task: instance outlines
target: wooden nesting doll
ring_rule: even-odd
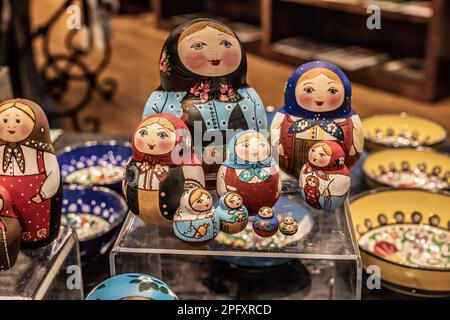
[[[234,192],[228,192],[221,196],[219,201],[219,205],[216,212],[220,220],[220,230],[226,233],[233,234],[237,233],[241,231],[247,226],[248,220],[248,213],[247,209],[243,204],[243,199],[238,193]]]
[[[300,66],[291,76],[288,80],[285,89],[285,100],[284,105],[274,118],[271,128],[271,139],[272,143],[279,153],[279,162],[281,169],[298,177],[301,169],[307,160],[308,151],[313,144],[320,140],[330,140],[338,142],[345,151],[345,163],[350,168],[354,165],[363,150],[364,137],[360,118],[352,108],[351,101],[352,97],[350,81],[340,68],[330,63],[321,61],[313,61]]]
[[[299,181],[302,196],[311,207],[318,209],[334,210],[340,207],[344,202],[348,194],[350,186],[350,173],[348,169],[345,165],[344,159],[345,155],[343,149],[338,143],[331,141],[324,141],[316,143],[312,146],[308,154],[308,161],[301,170]]]
[[[19,221],[14,215],[10,196],[7,190],[0,185],[0,271],[9,269],[13,267],[16,261],[19,252],[21,241],[21,229]]]
[[[253,219],[252,225],[254,232],[258,235],[262,237],[270,237],[274,235],[278,230],[279,226],[279,222],[278,218],[275,214],[273,209],[270,207],[262,207],[258,212],[258,213]]]
[[[248,210],[250,215],[255,215],[261,207],[267,206],[271,208],[277,201],[281,191],[281,180],[278,166],[272,157],[270,144],[264,135],[254,130],[248,130],[237,133],[231,140],[227,149],[227,156],[225,161],[219,170],[217,180],[217,190],[220,195],[232,190],[242,196],[244,204]]]
[[[298,230],[298,225],[294,218],[290,216],[288,216],[284,218],[280,224],[279,229],[279,230],[283,235],[290,236],[295,234]]]
[[[191,244],[204,244],[215,238],[219,232],[220,226],[219,218],[216,214],[213,205],[213,200],[211,194],[206,190],[202,188],[193,188],[184,192],[180,201],[180,206],[175,215],[173,221],[173,230],[176,236],[180,239]]]
[[[34,102],[26,99],[7,100],[0,105],[0,158],[2,162],[0,169],[0,183],[10,194],[13,210],[9,216],[18,218],[22,229],[22,248],[30,248],[41,246],[49,243],[58,235],[60,222],[62,199],[62,186],[58,162],[51,142],[48,121],[42,108]]]
[[[171,114],[156,114],[141,121],[133,133],[132,142],[133,155],[126,167],[122,187],[130,210],[148,224],[170,224],[176,211],[179,207],[181,195],[185,189],[204,186],[204,177],[202,167],[196,160],[191,150],[191,138],[188,130],[183,121]]]
[[[194,140],[194,145],[197,157],[201,154],[206,174],[210,173],[213,180],[220,165],[223,161],[226,144],[227,132],[232,129],[251,129],[267,132],[267,121],[264,105],[254,88],[250,87],[246,82],[247,64],[245,50],[236,35],[229,27],[218,21],[207,19],[195,19],[179,26],[170,33],[163,47],[160,59],[160,73],[161,83],[159,88],[151,94],[146,104],[143,114],[144,118],[152,114],[164,112],[173,114],[183,119],[186,123]]]

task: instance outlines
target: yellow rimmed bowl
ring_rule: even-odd
[[[450,193],[441,191],[435,192],[419,189],[395,189],[381,188],[364,193],[351,200],[350,207],[356,238],[358,242],[365,270],[370,266],[379,267],[382,286],[409,295],[432,297],[446,297],[450,295]]]
[[[424,146],[427,147],[436,147],[443,143],[447,138],[447,131],[443,126],[436,122],[425,118],[404,113],[398,114],[384,114],[371,116],[367,117],[362,120],[365,136],[365,148],[369,151],[389,147],[395,148]]]
[[[450,155],[432,150],[434,149],[420,147],[420,148],[383,149],[372,153],[364,160],[363,167],[363,172],[366,183],[371,188],[377,188],[383,186],[388,186],[396,188],[417,188],[431,190],[449,190],[450,186]]]

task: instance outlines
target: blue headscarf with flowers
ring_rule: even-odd
[[[355,113],[351,105],[352,91],[351,84],[348,78],[340,68],[333,64],[323,61],[312,61],[302,65],[294,71],[288,80],[285,89],[284,106],[279,110],[283,113],[298,117],[301,117],[305,119],[325,119],[332,120],[338,118],[346,118],[351,116]],[[320,113],[307,110],[300,106],[297,101],[295,94],[295,88],[300,77],[306,72],[316,68],[325,68],[335,73],[341,79],[344,89],[344,100],[341,106],[334,110]]]
[[[254,130],[245,130],[247,131],[242,131],[234,135],[231,139],[228,145],[227,151],[227,155],[226,159],[223,164],[228,167],[236,169],[240,169],[245,170],[240,173],[239,178],[241,181],[248,182],[252,180],[255,176],[264,181],[268,179],[271,175],[265,170],[261,170],[264,168],[268,168],[276,164],[271,153],[268,158],[263,161],[257,162],[250,162],[244,159],[238,157],[235,152],[235,147],[237,142],[240,137],[246,134],[251,133],[258,133],[259,135],[263,135]]]

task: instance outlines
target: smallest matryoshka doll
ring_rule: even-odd
[[[19,252],[21,241],[21,228],[18,219],[14,217],[10,196],[7,190],[0,185],[0,271],[9,269],[13,267],[16,261]]]
[[[279,223],[278,217],[275,215],[274,210],[270,207],[262,207],[258,212],[258,213],[253,219],[252,225],[254,232],[258,235],[262,237],[270,237],[274,235],[278,231]]]
[[[130,210],[141,218],[146,224],[170,225],[175,212],[179,206],[181,196],[184,190],[194,187],[204,187],[204,175],[201,165],[196,160],[191,150],[191,137],[187,128],[183,121],[171,114],[156,114],[141,121],[134,132],[132,143],[133,154],[126,168],[122,187]]]
[[[176,212],[173,221],[173,229],[176,236],[180,239],[191,244],[205,244],[216,237],[220,228],[220,222],[218,216],[216,215],[211,194],[206,190],[202,188],[192,188],[192,189],[185,191],[182,195],[179,208]]]
[[[237,233],[241,231],[247,226],[248,220],[248,213],[247,209],[243,204],[243,199],[238,193],[234,192],[227,192],[226,194],[222,195],[219,201],[219,205],[216,212],[220,220],[220,230],[226,233],[233,234]]]
[[[300,174],[299,183],[302,196],[310,206],[316,209],[320,209],[333,210],[339,208],[344,202],[348,194],[350,186],[350,173],[348,169],[345,165],[345,155],[343,149],[338,143],[330,141],[322,141],[313,145],[309,151],[308,156],[308,161],[303,167]]]
[[[272,207],[277,201],[280,195],[281,189],[281,179],[278,166],[272,156],[270,143],[264,135],[254,130],[248,130],[240,132],[233,136],[228,145],[226,159],[219,170],[217,180],[217,190],[220,195],[232,190],[242,196],[244,204],[248,210],[250,215],[255,215],[262,206]]]
[[[295,234],[298,230],[298,225],[294,218],[290,216],[286,216],[288,217],[284,217],[280,224],[279,229],[279,230],[283,235],[290,236]]]

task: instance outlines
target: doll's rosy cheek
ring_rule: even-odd
[[[144,141],[142,139],[138,138],[139,139],[136,139],[135,143],[137,148],[140,149],[142,149],[144,145]]]
[[[22,135],[27,135],[29,132],[29,127],[27,125],[24,125],[20,126],[19,130]]]
[[[226,51],[223,56],[224,64],[228,67],[230,68],[235,67],[240,63],[240,52],[234,49],[226,49]]]
[[[188,53],[185,58],[186,64],[189,69],[196,70],[202,68],[207,65],[208,61],[207,57],[204,54],[200,53]]]
[[[299,97],[298,101],[301,106],[308,106],[312,105],[313,101],[313,96],[309,94],[305,93],[304,94],[300,94]]]
[[[173,142],[168,140],[164,140],[166,141],[160,141],[158,144],[160,148],[164,150],[171,149]]]
[[[342,98],[341,94],[334,94],[336,95],[331,95],[328,99],[328,104],[332,107],[339,107],[340,104],[342,100]]]

